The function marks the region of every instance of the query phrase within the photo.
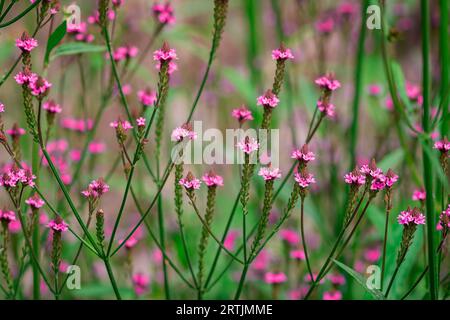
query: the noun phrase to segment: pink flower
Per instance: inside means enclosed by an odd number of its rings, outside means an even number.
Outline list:
[[[134,46],[124,46],[117,48],[113,53],[113,58],[115,61],[119,61],[123,60],[130,59],[137,56],[138,52],[138,48]]]
[[[328,34],[332,32],[335,26],[334,20],[330,17],[326,18],[321,20],[319,20],[315,23],[315,27],[316,29],[319,33]]]
[[[47,100],[43,105],[43,109],[47,111],[49,113],[54,114],[61,113],[62,111],[62,109],[59,104],[55,103],[54,100]]]
[[[138,92],[138,96],[139,100],[142,105],[147,106],[153,105],[156,101],[157,100],[157,96],[156,92],[149,90],[151,89],[147,89],[145,90],[141,90]]]
[[[339,81],[334,79],[334,75],[332,74],[327,74],[325,75],[320,77],[315,80],[315,83],[322,89],[329,91],[334,91],[339,88],[341,87],[341,85]]]
[[[14,77],[16,82],[21,85],[27,85],[27,86],[31,83],[36,81],[38,77],[37,74],[33,73],[28,69],[26,69],[22,72],[20,72]]]
[[[128,131],[128,130],[133,128],[129,121],[123,120],[123,121],[119,119],[119,120],[114,121],[110,123],[110,127],[115,128],[115,129],[119,128],[119,124],[123,130]]]
[[[324,292],[323,296],[323,300],[342,300],[342,293],[340,291],[336,290],[331,290],[333,291],[328,291]]]
[[[104,152],[106,148],[104,143],[96,141],[91,141],[93,142],[89,143],[88,148],[89,153],[94,154],[100,154]]]
[[[425,201],[426,199],[426,193],[424,189],[422,188],[423,189],[418,189],[414,190],[412,197],[412,200],[415,201]]]
[[[233,109],[232,114],[231,112],[232,117],[236,118],[241,124],[247,121],[250,121],[254,119],[252,115],[252,111],[248,110],[244,105],[239,108]]]
[[[281,172],[279,168],[278,168],[265,167],[261,168],[258,174],[260,176],[262,176],[265,181],[272,181],[281,178]]]
[[[210,171],[203,176],[202,179],[208,187],[224,186],[223,185],[223,178],[220,176],[211,171]]]
[[[0,221],[5,223],[8,224],[11,222],[12,222],[16,221],[16,217],[14,211],[4,211],[0,210]]]
[[[291,158],[299,161],[305,163],[315,160],[315,155],[313,152],[309,151],[308,146],[307,144],[304,144],[301,149],[298,149],[294,150],[291,154]]]
[[[253,263],[252,266],[254,270],[261,271],[266,270],[267,266],[269,262],[269,258],[270,258],[268,253],[267,250],[262,250],[255,258]]]
[[[172,141],[180,142],[186,138],[189,140],[194,140],[197,138],[197,134],[193,130],[191,124],[187,123],[180,127],[176,128],[172,131],[171,138]]]
[[[137,126],[140,127],[145,127],[146,125],[146,119],[144,117],[140,117],[136,119]]]
[[[259,144],[256,139],[252,138],[251,138],[247,136],[241,141],[237,143],[237,147],[239,148],[245,153],[249,155],[255,151],[257,151],[259,148]]]
[[[335,107],[333,104],[319,100],[317,102],[317,107],[321,113],[331,118],[333,118],[335,115]]]
[[[82,194],[86,197],[92,199],[98,199],[104,194],[108,192],[109,192],[110,188],[104,181],[102,178],[98,178],[100,179],[94,180],[91,182],[86,190],[82,191]]]
[[[26,200],[25,199],[25,203],[29,205],[30,207],[34,209],[38,209],[45,205],[45,202],[41,199],[37,193],[31,197]]]
[[[279,284],[283,283],[287,281],[287,276],[282,272],[277,272],[275,273],[271,272],[267,272],[264,277],[266,283],[269,284]]]
[[[438,150],[442,153],[447,153],[450,149],[450,143],[447,139],[447,138],[442,139],[444,140],[436,141],[434,144],[433,148]]]
[[[0,102],[0,113],[3,113],[5,111],[4,104]]]
[[[149,277],[148,276],[141,273],[137,273],[132,276],[132,279],[135,292],[138,296],[145,294],[145,293],[148,289],[148,288],[150,281]]]
[[[412,211],[409,207],[406,211],[401,211],[401,212],[397,218],[399,224],[408,226],[409,225],[414,224],[418,225],[423,224],[425,224],[425,216],[416,208],[412,209]]]
[[[390,188],[394,185],[394,183],[398,181],[398,175],[397,175],[390,169],[388,169],[388,171],[386,175],[385,176],[385,182],[387,187]]]
[[[56,219],[50,221],[47,226],[56,232],[64,232],[68,230],[68,224],[64,222],[61,218],[57,217]]]
[[[372,180],[370,188],[370,190],[375,191],[380,191],[384,189],[387,185],[386,181],[387,181],[386,177],[384,175],[380,175],[378,176]]]
[[[240,233],[236,230],[233,230],[229,231],[225,239],[224,243],[224,247],[228,250],[234,250],[235,241],[237,238],[239,234]]]
[[[29,36],[25,31],[20,38],[16,39],[16,47],[23,51],[24,52],[30,52],[39,45],[36,39],[29,37]]]
[[[177,59],[177,55],[175,49],[171,49],[167,43],[165,42],[162,47],[161,49],[155,51],[153,55],[153,59],[156,61],[162,62],[163,61],[168,61],[175,60]]]
[[[379,96],[381,94],[382,90],[381,86],[378,84],[372,84],[368,86],[368,92],[370,96]]]
[[[32,79],[29,84],[30,89],[32,94],[41,98],[48,94],[49,89],[52,87],[52,84],[50,83],[45,79],[39,76],[35,79]]]
[[[356,169],[346,174],[345,173],[344,179],[345,183],[356,186],[360,186],[365,184],[366,179],[364,175],[362,174],[358,168],[354,168]]]
[[[290,49],[286,48],[282,45],[281,44],[280,48],[276,49],[272,51],[272,59],[275,60],[281,60],[294,59],[294,57]]]
[[[122,5],[124,0],[112,0],[112,2],[113,6],[118,8],[119,7]]]
[[[25,134],[26,133],[25,129],[18,127],[17,123],[16,125],[15,123],[12,128],[7,130],[6,129],[6,133],[12,137],[13,139],[16,138],[17,138]]]
[[[444,211],[443,210],[439,217],[439,225],[441,228],[442,229],[446,229],[450,228],[450,203]]]
[[[278,97],[270,90],[267,90],[265,94],[257,98],[257,105],[261,105],[265,107],[269,107],[274,108],[278,105],[279,101]]]
[[[311,184],[315,184],[316,182],[315,178],[314,178],[313,174],[305,173],[307,172],[303,172],[301,173],[295,173],[294,178],[301,188],[308,188]]]
[[[421,87],[417,85],[413,84],[409,82],[406,82],[405,87],[408,98],[413,101],[420,101],[422,96],[421,95]]]
[[[290,253],[290,257],[293,259],[298,260],[305,260],[305,252],[302,250],[292,250]]]
[[[195,190],[199,189],[201,185],[201,181],[193,176],[191,172],[189,172],[186,177],[179,180],[179,184],[183,186],[188,190]]]
[[[163,4],[155,3],[152,7],[152,11],[155,16],[161,24],[174,24],[175,22],[174,11],[169,1],[165,4]]]
[[[169,63],[168,72],[169,75],[173,73],[173,72],[178,70],[178,66],[174,61],[170,61]],[[161,66],[161,62],[159,60],[156,65],[156,69],[159,70],[160,70]]]
[[[382,170],[376,166],[376,163],[374,159],[372,159],[370,164],[368,165],[363,165],[359,171],[367,176],[365,177],[376,178],[383,174]]]
[[[344,276],[340,274],[330,274],[328,277],[328,278],[332,284],[336,286],[343,285],[346,283],[346,280]]]
[[[282,229],[279,234],[281,239],[294,246],[298,244],[300,240],[298,233],[296,231],[288,229]]]
[[[380,249],[378,248],[370,248],[372,249],[367,249],[364,254],[364,258],[369,262],[374,263],[378,261],[381,255]]]
[[[35,184],[34,181],[36,178],[29,169],[21,169],[15,166],[10,167],[5,169],[3,173],[0,176],[0,186],[4,186],[6,188],[15,188],[20,184],[23,186],[27,186],[34,187]]]
[[[138,239],[136,237],[132,236],[127,239],[129,240],[126,240],[125,245],[124,243],[125,248],[129,250],[136,246],[138,242]],[[123,240],[119,240],[119,244],[121,244],[125,241]]]

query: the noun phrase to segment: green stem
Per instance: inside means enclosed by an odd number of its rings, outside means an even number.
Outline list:
[[[430,298],[433,300],[437,299],[437,276],[436,267],[435,242],[435,218],[433,192],[433,171],[430,157],[426,150],[430,143],[430,139],[427,135],[426,141],[423,145],[423,171],[425,190],[427,194],[426,201],[427,232],[428,258],[429,272]],[[423,71],[422,69],[423,112],[422,125],[424,133],[428,135],[430,128],[430,92],[431,88],[430,69],[430,9],[428,0],[421,0],[421,20],[422,42],[422,55]]]
[[[108,276],[112,285],[114,292],[116,296],[117,300],[122,300],[117,284],[110,264],[108,257],[103,259],[108,275]]]
[[[37,6],[39,5],[42,0],[39,0],[34,3],[30,5],[30,6],[15,17],[7,22],[0,24],[0,29],[8,26],[14,23],[19,20],[29,12]],[[5,11],[1,17],[0,16],[0,21],[2,21],[5,17],[8,12],[17,1],[12,1],[9,6]]]
[[[441,64],[441,78],[440,97],[443,102],[442,105],[443,115],[442,113],[441,128],[441,135],[444,136],[448,134],[448,110],[449,76],[449,37],[448,32],[449,16],[449,11],[448,0],[439,0],[440,12],[440,19],[439,40],[439,44]]]
[[[385,271],[386,255],[386,251],[388,239],[388,233],[389,219],[390,211],[391,210],[387,209],[386,213],[384,231],[383,249],[382,258],[381,277],[381,290],[383,290],[384,278]]]
[[[363,79],[363,67],[365,54],[364,45],[365,45],[366,31],[367,30],[365,17],[367,8],[370,4],[370,0],[364,0],[363,4],[361,7],[361,24],[358,42],[358,47],[357,51],[355,76],[354,83],[354,92],[352,112],[352,122],[350,130],[350,158],[351,160],[350,169],[354,168],[356,161],[356,151],[358,135],[358,118],[359,114],[360,98],[362,89]]]
[[[308,272],[310,276],[311,281],[314,281],[314,277],[312,272],[308,253],[307,244],[305,239],[304,222],[304,203],[305,197],[303,194],[301,197],[301,214],[300,218],[301,232],[301,236],[303,248],[305,254],[305,258],[307,266]]]

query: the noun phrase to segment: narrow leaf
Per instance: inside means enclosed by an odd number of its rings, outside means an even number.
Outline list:
[[[51,35],[49,38],[47,45],[44,61],[44,66],[48,66],[51,51],[57,46],[64,37],[66,35],[67,29],[67,22],[64,20],[55,30]]]

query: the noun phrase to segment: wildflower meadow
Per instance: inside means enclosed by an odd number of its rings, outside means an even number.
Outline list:
[[[0,300],[423,300],[449,300],[450,292],[449,232],[450,228],[449,177],[449,6],[448,0],[172,0],[0,0]],[[244,313],[260,312],[254,308],[240,310]]]

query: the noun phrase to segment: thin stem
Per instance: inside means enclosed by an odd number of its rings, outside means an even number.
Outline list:
[[[358,133],[358,118],[359,114],[360,98],[362,89],[363,77],[363,67],[365,54],[364,49],[367,28],[366,23],[365,17],[367,8],[370,3],[370,0],[364,0],[364,1],[361,7],[361,24],[358,42],[358,46],[356,60],[356,66],[354,78],[354,92],[352,112],[352,122],[350,130],[350,157],[351,161],[350,168],[353,169],[355,165],[356,161],[356,152]]]
[[[423,149],[423,173],[425,189],[427,195],[426,200],[427,233],[428,257],[429,272],[430,298],[435,301],[438,297],[437,290],[438,284],[437,285],[436,259],[437,257],[434,253],[435,239],[435,218],[433,192],[433,171],[430,156],[426,151],[430,143],[430,138],[426,137],[426,142],[422,145]],[[421,0],[421,20],[422,42],[422,61],[423,65],[422,76],[423,106],[423,112],[422,125],[424,132],[428,134],[430,129],[430,91],[431,87],[430,70],[430,3],[426,0]]]
[[[38,0],[30,5],[30,6],[15,17],[10,20],[9,21],[2,24],[0,24],[0,29],[8,26],[14,23],[19,20],[29,12],[37,6],[39,5],[42,0]],[[4,14],[0,17],[0,21],[3,21],[5,17],[9,11],[12,7],[17,1],[12,1],[8,7],[5,11]]]
[[[301,215],[300,220],[301,236],[303,248],[305,254],[305,258],[307,266],[308,272],[310,276],[311,281],[314,281],[314,277],[311,269],[309,257],[308,253],[307,244],[305,239],[304,224],[304,204],[305,196],[301,196]]]
[[[386,251],[388,239],[388,231],[390,210],[388,209],[387,208],[385,219],[383,247],[382,259],[381,276],[381,290],[383,290],[384,278],[385,273],[386,255]]]
[[[103,259],[108,275],[108,276],[112,285],[114,292],[116,296],[117,300],[122,300],[117,284],[110,264],[108,257]]]

